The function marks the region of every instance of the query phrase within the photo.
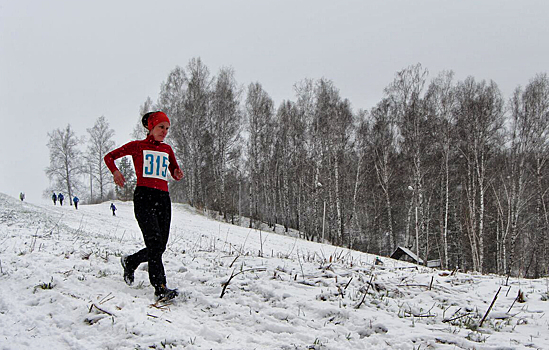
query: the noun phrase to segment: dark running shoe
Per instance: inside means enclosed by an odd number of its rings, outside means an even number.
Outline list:
[[[127,266],[127,261],[128,257],[127,255],[121,257],[121,264],[123,268],[124,272],[123,276],[126,283],[126,284],[131,285],[133,284],[134,280],[134,270],[130,270]]]
[[[167,301],[173,299],[179,295],[177,289],[168,289],[163,285],[161,286],[155,290],[155,297],[157,301]]]

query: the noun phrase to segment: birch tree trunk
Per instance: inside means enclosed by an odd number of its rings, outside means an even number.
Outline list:
[[[490,157],[502,142],[501,134],[504,118],[501,94],[494,82],[488,84],[483,81],[477,84],[471,76],[457,86],[457,104],[456,108],[457,130],[460,141],[460,151],[466,162],[467,173],[466,184],[466,191],[468,204],[466,226],[466,231],[470,244],[473,269],[482,273],[484,266],[485,223],[486,215],[485,198],[488,187],[488,164],[496,160]]]

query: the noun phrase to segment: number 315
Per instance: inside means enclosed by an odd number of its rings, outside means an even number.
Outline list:
[[[167,174],[168,164],[168,157],[159,155],[154,156],[153,154],[146,154],[144,162],[144,169],[145,175],[155,177],[166,178]]]

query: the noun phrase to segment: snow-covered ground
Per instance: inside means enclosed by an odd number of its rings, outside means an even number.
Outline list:
[[[134,286],[128,286],[123,282],[119,256],[137,251],[143,246],[140,232],[133,215],[133,203],[116,202],[118,216],[112,216],[108,203],[75,207],[30,204],[0,193],[0,349],[13,349],[346,349],[549,349],[549,289],[549,279],[528,280],[433,270],[385,258],[382,265],[375,265],[376,256],[307,241],[266,231],[261,232],[212,220],[183,205],[174,204],[170,242],[164,258],[169,287],[177,287],[182,295],[170,305],[155,304],[145,265],[138,269]],[[498,297],[480,328],[481,323],[499,289]],[[524,293],[524,302],[515,301],[520,290]],[[231,279],[222,298],[223,287],[232,275]]]

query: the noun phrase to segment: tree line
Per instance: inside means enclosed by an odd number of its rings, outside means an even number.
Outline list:
[[[327,79],[305,79],[294,84],[295,99],[283,101],[277,106],[258,81],[243,87],[237,83],[233,69],[224,67],[214,76],[200,58],[192,58],[185,68],[175,67],[162,84],[156,103],[148,98],[140,108],[142,114],[151,110],[164,110],[172,121],[169,138],[185,174],[183,181],[170,184],[172,200],[219,213],[227,222],[238,223],[241,217],[250,217],[250,228],[265,223],[299,231],[306,239],[320,241],[381,255],[389,255],[399,246],[408,248],[424,260],[439,260],[443,268],[534,277],[548,274],[549,223],[547,194],[549,185],[546,162],[549,157],[549,79],[546,74],[538,74],[524,87],[518,86],[507,101],[495,82],[468,78],[456,82],[453,71],[444,71],[430,79],[428,69],[416,64],[399,71],[384,90],[382,99],[371,109],[354,111],[349,100],[343,97],[333,82]],[[73,168],[87,169],[91,187],[95,184],[91,198],[102,198],[112,185],[112,177],[102,162],[102,156],[112,148],[108,124],[102,116],[91,130],[87,155],[63,154],[66,163],[79,159],[87,161],[85,166],[48,169],[46,174],[66,184]],[[50,133],[50,155],[61,140],[71,131],[69,127]],[[138,118],[134,132],[136,139],[145,136]],[[119,191],[118,198],[131,199],[131,180],[130,188]],[[124,171],[132,171],[130,161],[124,160]]]
[[[50,187],[44,192],[47,197],[53,192],[63,192],[67,194],[71,206],[73,198],[77,193],[89,203],[99,203],[111,199],[118,198],[124,200],[131,200],[136,181],[135,175],[131,161],[125,157],[118,162],[119,169],[127,176],[128,184],[124,189],[117,188],[113,190],[113,180],[112,175],[103,161],[103,157],[116,146],[112,139],[114,135],[114,130],[110,128],[106,118],[102,115],[96,121],[93,127],[87,129],[88,137],[78,137],[70,124],[63,128],[56,129],[48,133],[49,140],[47,145],[50,152],[50,165],[44,170],[50,181]],[[85,149],[80,149],[84,145]]]

